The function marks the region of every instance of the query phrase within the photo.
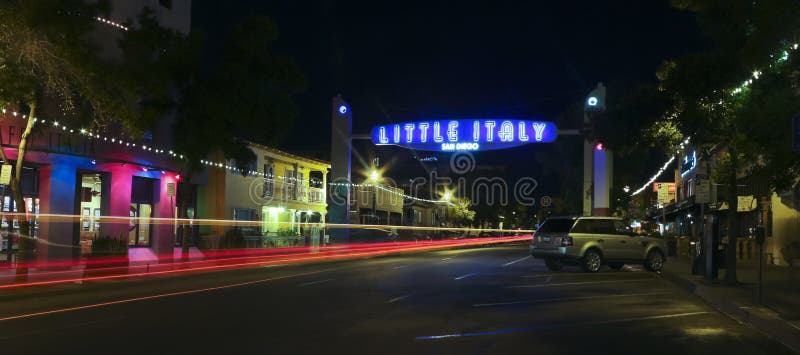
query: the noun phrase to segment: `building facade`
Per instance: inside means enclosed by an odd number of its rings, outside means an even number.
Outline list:
[[[207,184],[200,186],[198,193],[198,214],[205,218],[234,220],[239,222],[236,227],[240,229],[253,246],[271,246],[298,243],[302,240],[320,235],[327,211],[326,190],[327,173],[331,163],[294,154],[257,144],[251,143],[249,147],[258,157],[245,174],[229,169],[209,169]],[[219,237],[225,233],[226,228],[222,226],[205,226],[200,231],[209,246],[214,247]]]

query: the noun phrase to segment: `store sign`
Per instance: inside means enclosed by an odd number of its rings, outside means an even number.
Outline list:
[[[697,179],[695,187],[695,203],[702,204],[711,203],[711,185],[710,180],[706,179]]]
[[[659,205],[665,205],[675,199],[676,195],[676,183],[671,183],[657,182],[653,184],[653,189],[657,194],[657,201]]]
[[[175,196],[175,190],[176,184],[171,182],[169,183],[167,183],[167,195],[170,197]]]
[[[411,122],[378,126],[374,127],[371,132],[372,142],[377,145],[397,145],[413,149],[441,151],[475,151],[508,148],[530,143],[546,143],[553,142],[557,138],[558,132],[556,125],[551,122],[541,121],[490,119],[462,119],[458,120],[438,120]]]
[[[738,196],[737,212],[747,212],[755,210],[757,207],[757,199],[752,195],[748,196]]]
[[[0,170],[0,184],[5,185],[9,185],[10,183],[12,169],[12,165],[8,164],[4,164]]]
[[[696,150],[692,150],[692,151],[685,154],[681,163],[680,169],[681,177],[683,177],[689,173],[694,170],[697,165],[697,157]]]

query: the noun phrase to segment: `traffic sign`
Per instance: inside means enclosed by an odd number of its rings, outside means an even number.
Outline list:
[[[8,164],[4,164],[3,166],[2,164],[2,169],[0,171],[0,184],[5,185],[9,185],[10,183],[11,174],[12,170],[12,165]]]
[[[710,185],[710,180],[706,179],[698,179],[696,183],[695,190],[695,203],[702,204],[710,203],[711,201]]]

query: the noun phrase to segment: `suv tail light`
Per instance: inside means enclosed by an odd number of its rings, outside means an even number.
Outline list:
[[[573,245],[573,238],[569,236],[563,236],[561,240],[561,246],[565,246],[564,247]]]

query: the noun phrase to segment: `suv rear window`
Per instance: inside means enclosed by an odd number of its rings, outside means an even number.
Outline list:
[[[539,229],[538,232],[545,233],[568,233],[574,224],[574,220],[570,219],[547,219]]]

